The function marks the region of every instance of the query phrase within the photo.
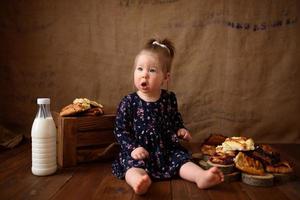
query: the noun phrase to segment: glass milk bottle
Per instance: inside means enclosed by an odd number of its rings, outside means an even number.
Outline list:
[[[33,123],[31,131],[32,147],[32,172],[34,175],[41,176],[49,175],[55,173],[57,168],[56,155],[56,129],[55,124],[50,111],[50,98],[38,98],[37,103],[39,106],[38,111]]]

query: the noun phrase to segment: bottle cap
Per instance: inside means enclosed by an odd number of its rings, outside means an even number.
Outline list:
[[[38,98],[37,100],[37,104],[50,104],[50,98]]]

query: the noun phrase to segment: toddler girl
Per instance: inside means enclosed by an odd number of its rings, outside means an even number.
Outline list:
[[[152,39],[147,42],[145,46],[135,58],[134,67],[134,83],[137,91],[126,96],[121,101],[117,113],[114,133],[117,140],[121,147],[119,156],[112,164],[113,174],[119,178],[125,178],[126,182],[131,186],[136,194],[145,194],[151,184],[151,180],[158,180],[169,179],[178,176],[186,180],[196,183],[198,187],[202,189],[210,187],[223,181],[225,176],[215,167],[205,171],[197,165],[190,161],[190,156],[187,150],[182,147],[179,142],[179,138],[187,140],[191,140],[191,135],[188,130],[184,127],[182,119],[177,106],[177,100],[174,93],[161,88],[169,79],[171,66],[174,55],[174,48],[171,42],[166,39],[161,41],[156,39]]]

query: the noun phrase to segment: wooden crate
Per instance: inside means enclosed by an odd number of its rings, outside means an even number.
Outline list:
[[[58,112],[53,112],[53,116],[55,123],[57,127],[57,141],[58,165],[61,167],[68,167],[75,166],[79,163],[83,162],[87,162],[99,160],[105,160],[113,158],[116,154],[119,148],[115,140],[113,133],[115,118],[115,114],[107,114],[99,116],[92,116],[70,117],[60,117]]]

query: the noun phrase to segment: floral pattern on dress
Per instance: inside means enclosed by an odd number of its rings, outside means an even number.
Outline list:
[[[114,133],[116,139],[121,146],[121,150],[117,158],[112,165],[112,173],[119,178],[124,178],[126,171],[133,167],[143,168],[149,175],[151,177],[155,179],[167,179],[177,176],[182,165],[190,160],[190,155],[187,150],[180,145],[177,135],[177,131],[181,128],[184,128],[182,118],[178,110],[177,100],[175,94],[166,90],[162,90],[160,98],[155,102],[146,102],[139,97],[136,92],[128,95],[123,98],[120,103],[117,112]],[[149,157],[143,160],[134,160],[131,156],[131,152],[138,147],[144,147],[149,153]]]

